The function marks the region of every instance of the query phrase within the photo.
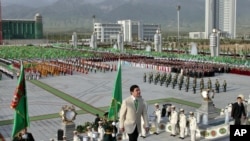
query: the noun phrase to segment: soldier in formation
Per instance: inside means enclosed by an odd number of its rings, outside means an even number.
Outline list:
[[[195,95],[196,91],[196,85],[197,81],[195,76],[193,79],[193,92]]]
[[[219,81],[218,80],[217,78],[215,84],[215,89],[217,93],[219,93],[220,85]]]
[[[207,83],[208,87],[208,89],[212,89],[212,83],[210,78],[209,78]]]
[[[204,88],[204,82],[203,78],[201,78],[200,83],[200,89],[201,93]]]
[[[179,139],[180,137],[180,139],[184,139],[185,135],[186,125],[187,125],[187,121],[186,117],[184,113],[184,109],[180,109],[179,120],[180,135]]]
[[[184,79],[184,76],[182,74],[179,80],[179,90],[183,89],[182,88],[183,83]]]
[[[161,75],[160,82],[161,87],[162,86],[166,80],[166,73],[164,73]]]
[[[192,112],[190,112],[189,122],[189,126],[190,130],[191,141],[195,141],[196,140],[196,136],[197,122],[195,116],[194,118],[194,113]]]
[[[154,114],[155,118],[155,122],[156,132],[153,133],[157,135],[159,134],[159,126],[161,118],[161,109],[159,108],[159,104],[157,103],[155,103],[155,110],[153,114]]]
[[[156,86],[160,78],[160,73],[158,71],[156,75],[155,76],[154,83]]]
[[[146,81],[147,76],[145,72],[143,78],[144,82],[146,82]]]
[[[150,84],[153,80],[153,72],[150,72],[149,77],[148,79],[150,80],[148,80]]]
[[[178,77],[178,73],[176,73],[173,79],[172,83],[172,87],[174,90],[176,83],[177,85]]]
[[[188,92],[189,86],[189,77],[190,76],[186,77],[185,88],[186,92]]]
[[[176,136],[176,126],[178,119],[178,114],[175,110],[175,106],[172,105],[171,108],[170,122],[171,126],[171,135],[169,136]]]
[[[166,87],[169,87],[167,86],[171,83],[172,79],[172,76],[170,72],[167,77],[166,83]]]
[[[223,85],[223,91],[226,92],[226,89],[227,85],[226,80],[224,80]]]

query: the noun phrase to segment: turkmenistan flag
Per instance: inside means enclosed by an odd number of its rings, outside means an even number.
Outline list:
[[[18,81],[17,87],[16,87],[13,98],[11,104],[11,108],[14,109],[15,109],[14,121],[12,131],[12,137],[14,137],[23,129],[29,126],[29,121],[27,96],[25,78],[25,74],[23,65],[21,62],[20,75]]]
[[[114,87],[113,92],[111,104],[109,108],[108,119],[111,120],[115,120],[113,121],[117,120],[118,116],[118,113],[120,109],[122,102],[122,83],[121,68],[121,64],[119,59],[118,69],[116,78]]]

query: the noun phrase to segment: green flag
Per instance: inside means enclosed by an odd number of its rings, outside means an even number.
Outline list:
[[[122,100],[122,83],[121,68],[121,64],[119,59],[118,69],[116,78],[114,87],[113,92],[111,104],[109,108],[108,119],[111,120],[115,120],[113,121],[117,120],[118,116],[117,116],[121,106]]]
[[[29,117],[28,112],[27,97],[26,88],[25,77],[23,64],[21,63],[20,75],[18,80],[18,84],[15,90],[13,98],[11,104],[11,108],[14,109],[15,109],[14,120],[12,131],[12,136],[13,138],[22,130],[27,127],[29,127]]]

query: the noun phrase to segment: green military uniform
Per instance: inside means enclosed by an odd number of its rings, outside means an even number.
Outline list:
[[[219,89],[220,85],[218,80],[216,78],[215,89],[216,87],[216,92],[219,93]]]
[[[113,132],[114,129],[112,125],[112,122],[105,122],[103,125],[104,130],[105,132],[103,137],[103,141],[112,141],[113,139],[112,134],[114,131]]]
[[[146,81],[147,76],[145,72],[143,77],[144,81],[145,83]]]
[[[196,91],[196,81],[197,83],[196,76],[193,81],[193,92],[195,95]]]
[[[208,83],[208,89],[212,89],[212,83],[210,77],[207,83]]]
[[[226,92],[226,89],[227,85],[226,80],[224,80],[223,85],[223,91]]]
[[[186,92],[188,92],[189,86],[189,75],[186,79],[185,86]]]
[[[2,80],[2,72],[0,72],[0,80]]]
[[[150,84],[153,80],[153,75],[152,71],[149,75],[149,82]]]
[[[201,78],[200,83],[200,90],[201,92],[204,88],[204,82],[203,78]]]

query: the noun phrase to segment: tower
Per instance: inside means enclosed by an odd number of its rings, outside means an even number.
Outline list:
[[[219,29],[219,0],[206,0],[205,3],[205,38],[209,38],[209,36],[212,32],[213,29]]]
[[[35,16],[35,39],[39,39],[43,38],[43,28],[42,17],[38,12]]]
[[[212,30],[215,29],[220,30],[223,36],[230,38],[235,38],[236,36],[236,4],[237,0],[206,0],[205,3],[205,38],[209,39],[210,34],[212,34]]]

